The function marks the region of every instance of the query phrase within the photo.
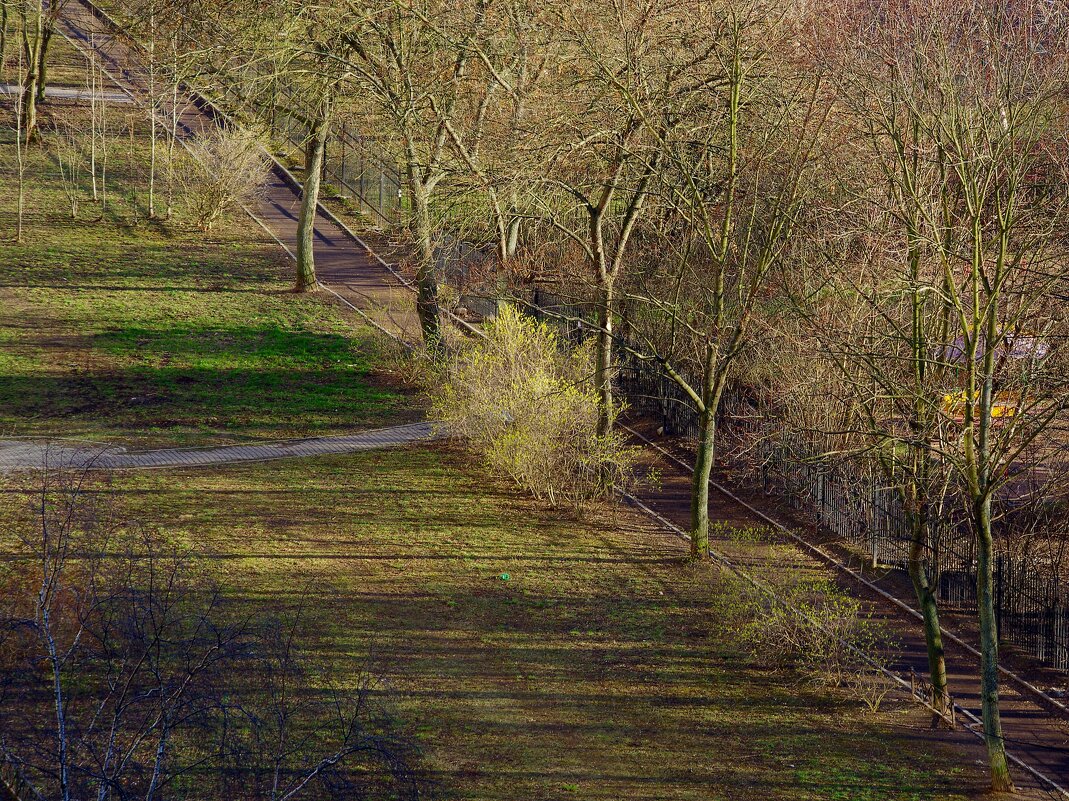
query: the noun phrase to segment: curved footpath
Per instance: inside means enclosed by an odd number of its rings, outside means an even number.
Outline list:
[[[393,336],[415,342],[419,329],[410,292],[362,242],[352,236],[325,211],[317,217],[315,251],[320,280],[347,305]],[[137,454],[108,450],[97,455],[102,468],[106,457],[121,467],[167,467],[342,452],[414,442],[434,436],[424,423],[345,437],[229,447],[198,451],[184,450],[160,451]],[[1062,786],[1069,785],[1069,720],[1043,706],[1010,679],[1003,683],[1003,707],[1009,751]],[[89,0],[65,3],[61,15],[61,32],[84,50],[91,44],[118,85],[135,99],[144,102],[147,79],[138,69],[138,54],[113,37],[106,23],[93,11]],[[250,213],[291,254],[295,248],[299,191],[284,169],[276,167],[272,183]],[[645,456],[659,471],[662,481],[641,491],[641,501],[671,521],[685,522],[690,479],[683,468],[649,448]],[[897,620],[903,653],[898,668],[923,666],[924,643],[918,627],[900,608],[870,595],[860,583],[852,588],[878,615]],[[979,712],[979,667],[973,653],[953,646],[948,651],[954,697],[969,711]],[[180,111],[184,137],[218,123],[206,106],[190,102]],[[764,522],[734,496],[720,494],[715,507],[720,520]],[[1019,785],[1043,796],[1069,798],[1069,792],[1060,793],[1020,768],[1013,772]],[[0,460],[41,457],[40,443],[0,445]],[[773,571],[782,566],[772,561],[762,567]],[[839,576],[844,585],[850,586],[850,573]],[[913,605],[908,595],[898,595],[904,603]],[[67,443],[66,447],[76,454],[83,452]],[[965,737],[960,731],[947,737]]]
[[[202,448],[177,448],[137,451],[104,444],[49,440],[0,440],[0,472],[33,469],[117,470],[208,466],[299,457],[308,457],[396,447],[432,440],[440,436],[429,422],[410,424],[340,436],[311,438]]]

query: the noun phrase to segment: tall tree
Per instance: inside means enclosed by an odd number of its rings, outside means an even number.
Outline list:
[[[676,122],[668,110],[680,76],[669,68],[689,25],[691,11],[682,4],[649,1],[637,3],[589,4],[551,4],[554,28],[566,49],[545,91],[553,101],[544,109],[550,119],[542,124],[542,176],[535,208],[543,228],[562,237],[561,260],[568,260],[568,248],[578,249],[585,267],[579,276],[565,263],[560,267],[574,283],[584,279],[594,308],[596,347],[594,381],[601,400],[600,435],[610,432],[617,413],[614,391],[616,327],[618,323],[620,294],[635,236],[648,210],[661,167],[663,142]]]
[[[709,555],[709,486],[716,455],[717,421],[721,401],[737,362],[750,346],[759,319],[769,304],[769,281],[790,259],[798,220],[811,189],[815,150],[827,107],[819,96],[820,80],[807,73],[807,65],[790,62],[791,43],[806,20],[794,10],[764,4],[737,5],[729,3],[707,4],[695,16],[695,36],[672,69],[687,81],[674,95],[670,113],[677,122],[666,138],[659,186],[663,209],[655,245],[664,256],[650,258],[650,267],[628,296],[632,309],[631,335],[639,340],[633,349],[638,358],[657,361],[698,410],[699,427],[691,500],[691,545],[694,556]]]
[[[1022,464],[1049,446],[1052,426],[1062,418],[1068,401],[1061,343],[1068,320],[1062,301],[1069,274],[1062,236],[1069,206],[1066,178],[1066,108],[1061,95],[1067,76],[1065,20],[1046,13],[1045,4],[976,0],[966,3],[938,2],[919,7],[848,5],[844,14],[862,57],[865,101],[851,106],[866,126],[879,163],[889,209],[900,235],[897,251],[906,266],[895,271],[908,312],[896,319],[909,326],[907,363],[925,370],[896,391],[913,399],[903,418],[921,468],[933,457],[951,471],[975,538],[977,557],[977,602],[980,628],[983,723],[994,791],[1012,791],[999,714],[998,638],[993,580],[998,502]],[[929,378],[934,372],[943,383],[937,399],[932,399]],[[927,422],[936,414],[940,417],[935,433]]]
[[[363,93],[372,122],[381,126],[382,140],[395,153],[402,166],[402,177],[407,199],[407,221],[416,249],[417,310],[427,351],[438,354],[442,346],[437,267],[440,234],[434,206],[436,194],[450,170],[450,129],[459,137],[465,110],[464,93],[472,88],[469,79],[474,55],[468,43],[486,28],[486,4],[479,2],[451,4],[433,0],[420,0],[411,3],[389,0],[376,5],[349,3],[350,23],[345,37],[353,52],[348,62],[358,92]]]

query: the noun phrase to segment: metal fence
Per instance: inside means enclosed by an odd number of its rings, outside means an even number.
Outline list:
[[[754,474],[766,491],[773,492],[876,564],[903,571],[907,569],[911,539],[910,519],[899,495],[872,463],[861,459],[824,459],[817,449],[794,440],[776,424],[776,410],[757,400],[745,387],[735,385],[727,388],[719,410],[718,429],[723,436],[750,453]],[[996,537],[998,553],[993,569],[996,615],[1000,639],[1017,645],[1044,664],[1060,670],[1069,670],[1069,593],[1056,563],[1012,554],[1004,547],[1006,536]],[[617,351],[616,387],[630,407],[657,421],[666,434],[695,437],[698,431],[698,413],[688,396],[654,361],[638,358],[625,346]],[[932,521],[928,539],[934,546],[926,555],[926,566],[935,581],[941,603],[975,613],[977,566],[975,541],[965,520],[951,513],[952,501],[938,520]],[[575,342],[594,330],[590,305],[536,289],[525,303],[536,317],[557,322],[567,338]]]
[[[382,154],[384,149],[375,138],[364,135],[345,121],[333,126],[327,143],[323,169],[323,177],[338,195],[354,199],[362,212],[372,214],[387,224],[396,223],[400,217],[402,198],[400,173],[396,164]],[[230,109],[249,113],[267,125],[273,139],[286,142],[303,155],[310,133],[311,105],[299,91],[280,78],[251,66],[243,77],[245,83],[270,85],[269,92],[251,98],[242,88],[242,80],[222,70],[212,72],[211,87],[199,87],[209,97],[221,90]],[[198,48],[207,49],[205,42],[217,45],[230,39],[228,32],[210,22],[196,34],[186,33]],[[137,40],[129,37],[125,28],[91,4],[90,9],[110,27],[139,48]]]
[[[364,136],[354,131],[347,122],[334,126],[326,145],[323,171],[326,181],[341,194],[357,201],[362,211],[369,212],[385,222],[392,223],[399,219],[401,208],[401,181],[398,169],[376,154],[377,148]],[[281,101],[263,113],[273,137],[283,139],[302,152],[308,140],[309,133],[308,117],[300,100],[288,92]]]
[[[722,401],[718,426],[728,436],[759,441],[760,458],[754,461],[765,489],[777,490],[796,508],[870,556],[874,562],[904,570],[908,556],[909,522],[895,491],[881,483],[871,467],[857,462],[834,462],[815,455],[803,456],[797,445],[776,438],[760,421],[774,419],[775,410],[755,405],[742,387],[731,387]],[[994,567],[997,618],[1001,638],[1017,644],[1045,664],[1063,670],[1069,669],[1069,596],[1055,566],[1001,553]],[[324,173],[329,183],[346,191],[366,209],[388,223],[397,220],[401,210],[401,183],[398,169],[380,156],[374,143],[343,124],[334,130],[328,142]],[[699,416],[685,393],[654,362],[638,358],[625,347],[617,352],[617,388],[632,407],[658,419],[665,433],[696,437]],[[943,602],[975,611],[977,566],[973,541],[963,526],[939,520],[932,539],[940,545],[929,559],[929,568],[938,578],[938,595]],[[594,329],[591,305],[535,288],[524,303],[533,315],[555,321],[570,341],[578,342]],[[275,135],[303,150],[308,137],[309,107],[293,88],[280,84],[270,105],[256,109]],[[499,301],[498,294],[461,293],[461,302],[481,316],[493,316]],[[462,268],[471,254],[449,252],[442,273]],[[226,90],[245,107],[247,100],[234,88]]]
[[[724,434],[755,449],[754,467],[765,490],[778,493],[794,507],[880,565],[906,570],[911,539],[910,522],[900,496],[873,466],[859,459],[838,461],[826,459],[775,430],[775,410],[760,405],[737,386],[724,396],[717,425]],[[1060,670],[1069,670],[1069,593],[1056,563],[1009,553],[997,535],[997,554],[993,570],[996,618],[1001,639],[1015,644],[1044,664]],[[976,611],[977,561],[975,543],[966,522],[947,512],[932,523],[929,540],[936,545],[926,554],[927,568],[937,581],[939,601],[965,610]],[[693,437],[697,430],[697,412],[686,396],[655,364],[623,355],[616,378],[620,392],[636,408],[659,419],[666,433]]]

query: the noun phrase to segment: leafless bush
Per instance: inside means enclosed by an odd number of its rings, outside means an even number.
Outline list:
[[[740,627],[743,638],[758,661],[779,667],[790,667],[817,681],[837,687],[844,687],[870,710],[875,711],[891,688],[882,671],[888,660],[887,653],[893,646],[885,629],[864,610],[861,603],[825,580],[815,581],[789,576],[777,588],[774,596],[754,588],[744,589],[738,596],[743,599],[744,619]]]
[[[487,329],[488,339],[465,348],[445,367],[445,374],[433,393],[433,414],[453,433],[469,441],[485,458],[489,466],[553,505],[580,504],[605,496],[611,486],[627,485],[632,479],[633,452],[618,434],[598,435],[599,399],[590,382],[593,358],[586,347],[568,353],[548,326],[525,317],[511,307],[504,307]]]
[[[51,139],[52,147],[59,169],[65,196],[69,204],[71,219],[77,219],[79,204],[83,190],[81,185],[83,170],[85,166],[85,155],[83,151],[83,142],[85,138],[85,132],[75,120],[68,117],[54,122],[54,133]]]
[[[851,695],[859,700],[870,714],[876,714],[880,709],[886,697],[896,686],[883,671],[867,665],[857,665],[853,671],[847,676],[845,684]]]
[[[210,230],[225,213],[256,198],[267,180],[269,163],[258,136],[249,130],[231,127],[213,129],[189,143],[191,159],[184,159],[176,165],[175,179],[180,189],[181,204],[189,218],[204,231]]]
[[[0,569],[0,755],[48,798],[222,798],[286,801],[300,798],[367,797],[368,787],[384,788],[387,796],[406,800],[419,794],[410,769],[411,750],[400,736],[367,667],[333,666],[302,649],[301,614],[283,612],[277,619],[250,619],[232,606],[194,558],[159,535],[119,519],[86,488],[87,475],[49,474],[19,526],[21,547]],[[337,675],[346,677],[345,688],[332,683]]]

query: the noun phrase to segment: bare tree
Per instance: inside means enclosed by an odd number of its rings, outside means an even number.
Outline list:
[[[606,15],[600,5],[552,6],[557,34],[567,51],[553,81],[544,90],[557,100],[546,110],[552,114],[551,124],[542,124],[542,175],[535,209],[543,225],[581,253],[595,311],[596,353],[594,380],[601,398],[600,434],[607,435],[617,414],[613,391],[615,330],[621,286],[634,236],[645,213],[661,167],[662,144],[676,120],[669,111],[670,99],[689,79],[669,67],[686,37],[689,11],[682,4],[649,2],[616,6]],[[561,267],[570,274],[570,264]]]
[[[927,515],[929,472],[933,459],[950,472],[976,541],[983,719],[994,790],[1012,791],[998,709],[998,652],[993,583],[997,504],[1031,454],[1050,452],[1054,426],[1060,424],[1067,401],[1062,343],[1065,324],[1066,251],[1062,236],[1067,211],[1064,85],[1066,70],[1064,47],[1049,45],[1066,41],[1065,20],[1045,13],[1037,4],[980,0],[968,3],[934,3],[920,9],[846,7],[843,20],[862,50],[852,110],[865,125],[885,189],[881,197],[898,233],[894,254],[904,266],[872,277],[876,289],[865,299],[899,290],[897,310],[880,303],[878,325],[898,340],[880,361],[862,357],[880,392],[894,394],[879,405],[894,407],[899,423],[888,435],[887,447],[907,441],[913,488],[906,493],[919,528]],[[888,387],[878,374],[894,376]],[[931,611],[925,628],[936,625]],[[896,358],[901,367],[886,368]]]
[[[268,175],[268,163],[259,138],[254,132],[233,127],[209,129],[189,144],[190,157],[179,170],[177,180],[183,187],[183,198],[193,220],[203,231],[211,230],[226,212],[256,198],[261,191]]]
[[[349,5],[350,25],[346,38],[352,52],[346,63],[353,75],[354,88],[365,94],[373,119],[382,125],[403,166],[403,178],[409,204],[408,221],[416,249],[417,308],[426,349],[433,354],[440,353],[442,340],[435,252],[439,237],[433,206],[436,193],[448,174],[451,130],[454,142],[462,140],[463,115],[468,107],[463,101],[475,55],[470,44],[486,26],[486,5],[479,3],[443,4],[435,0],[407,3],[386,0],[377,6]]]
[[[22,68],[25,72],[23,88],[25,121],[24,134],[27,144],[36,138],[38,130],[37,111],[38,104],[44,102],[48,77],[48,63],[50,47],[65,0],[53,0],[47,4],[42,0],[19,0],[21,46],[25,60]]]
[[[301,652],[299,613],[291,623],[252,620],[236,612],[193,558],[155,533],[123,520],[99,500],[92,470],[48,472],[21,530],[22,550],[1,572],[5,652],[0,657],[0,688],[20,701],[0,709],[4,751],[46,797],[107,799],[137,796],[148,800],[175,795],[178,784],[196,776],[197,786],[213,785],[226,797],[286,801],[302,796],[324,797],[336,790],[358,793],[370,784],[392,788],[396,798],[418,798],[419,788],[411,766],[414,755],[387,706],[370,696],[379,690],[367,669],[344,690],[330,685],[334,671]]]
[[[24,50],[20,48],[19,53],[17,74],[19,82],[16,88],[16,96],[14,102],[16,163],[18,180],[17,197],[16,232],[15,241],[20,244],[23,240],[23,229],[25,206],[25,152],[28,136],[24,132],[26,121],[26,86],[24,80]]]
[[[803,207],[812,194],[814,154],[827,106],[819,95],[820,81],[783,56],[805,20],[790,9],[752,4],[744,8],[728,4],[708,6],[699,18],[702,46],[708,50],[698,72],[695,53],[686,49],[677,71],[687,75],[688,91],[675,94],[672,112],[678,121],[665,140],[660,179],[664,205],[656,244],[665,256],[651,258],[649,271],[627,297],[634,307],[629,333],[640,340],[632,349],[639,358],[657,361],[698,410],[699,428],[691,507],[691,543],[694,556],[709,555],[709,483],[715,459],[718,410],[733,369],[751,344],[760,304],[767,302],[769,280],[800,251],[793,239]]]
[[[84,156],[82,144],[83,130],[75,119],[69,117],[54,120],[52,141],[61,179],[70,210],[71,220],[77,219],[79,204],[82,192],[82,172],[84,165]]]

